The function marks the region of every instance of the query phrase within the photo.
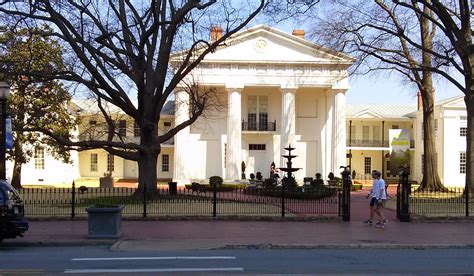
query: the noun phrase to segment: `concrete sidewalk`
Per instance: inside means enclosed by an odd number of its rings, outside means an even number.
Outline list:
[[[361,222],[368,217],[368,201],[365,197],[368,189],[351,194],[351,222],[343,222],[338,219],[331,221],[258,221],[198,220],[175,221],[165,220],[122,220],[123,236],[118,240],[100,240],[90,239],[86,237],[88,229],[87,220],[30,221],[30,228],[22,238],[4,240],[4,246],[29,246],[96,245],[100,244],[111,245],[114,250],[169,250],[192,249],[226,248],[326,248],[382,247],[399,248],[457,247],[474,248],[474,220],[454,222],[418,222],[402,223],[397,221],[395,211],[386,209],[385,214],[389,221],[387,227],[381,228],[365,225]]]
[[[453,247],[474,248],[474,223],[468,222],[434,223],[408,223],[390,222],[384,229],[366,225],[359,221],[347,222],[327,222],[313,221],[309,222],[297,221],[139,221],[126,220],[122,222],[123,236],[118,240],[96,240],[87,238],[87,220],[82,220],[68,221],[30,221],[30,229],[23,238],[4,240],[3,246],[50,246],[73,245],[112,245],[115,250],[172,250],[195,249],[224,248],[282,248],[329,248],[380,247],[400,248],[415,247]]]

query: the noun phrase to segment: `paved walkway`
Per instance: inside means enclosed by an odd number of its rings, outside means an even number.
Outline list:
[[[87,220],[30,221],[30,228],[23,238],[11,239],[4,240],[4,246],[33,246],[114,244],[112,248],[119,250],[165,250],[246,247],[254,248],[263,247],[317,248],[374,247],[463,247],[474,248],[474,222],[421,222],[403,223],[396,221],[395,212],[387,210],[388,225],[384,229],[366,225],[361,222],[368,216],[368,200],[364,198],[368,191],[364,190],[352,194],[352,210],[350,222],[332,221],[226,221],[222,220],[168,221],[152,220],[148,221],[134,220],[126,220],[122,222],[123,236],[118,240],[96,240],[87,238]]]

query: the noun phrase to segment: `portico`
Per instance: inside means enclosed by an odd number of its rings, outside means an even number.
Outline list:
[[[241,179],[243,161],[246,167],[246,178],[251,173],[261,172],[264,178],[268,177],[270,165],[274,161],[277,167],[284,166],[281,156],[284,148],[290,144],[297,149],[294,166],[302,168],[296,175],[297,180],[307,176],[313,176],[317,172],[327,175],[330,171],[338,172],[341,165],[345,165],[345,94],[348,89],[348,77],[347,68],[353,63],[353,59],[342,54],[331,51],[309,42],[302,38],[279,31],[266,26],[258,26],[237,34],[228,41],[226,45],[206,57],[193,74],[194,80],[198,79],[201,87],[217,87],[216,92],[226,105],[225,111],[215,111],[212,117],[201,118],[194,124],[178,133],[175,140],[175,153],[174,180],[185,182],[195,179],[206,179],[213,175],[219,175],[226,179],[232,181]],[[185,93],[176,92],[176,124],[187,115]]]

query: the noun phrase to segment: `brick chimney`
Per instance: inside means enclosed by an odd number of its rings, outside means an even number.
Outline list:
[[[417,104],[418,102],[417,107],[418,107],[417,110],[422,110],[423,108],[423,101],[421,95],[421,94],[419,91],[417,94]]]
[[[305,39],[305,31],[300,29],[295,29],[294,31],[293,29],[292,35],[296,36],[300,38]]]
[[[423,108],[423,100],[420,92],[417,93],[418,110],[422,110]],[[435,95],[435,90],[433,87],[433,104],[437,103],[436,102],[435,97],[436,93]]]
[[[213,26],[211,27],[210,36],[210,41],[213,42],[214,42],[221,38],[223,33],[223,29],[221,27],[217,26]]]

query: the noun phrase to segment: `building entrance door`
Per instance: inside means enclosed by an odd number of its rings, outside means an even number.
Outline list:
[[[264,179],[269,177],[270,166],[270,163],[272,163],[267,160],[267,156],[266,145],[264,144],[252,144],[250,145],[249,154],[249,169],[256,174],[257,172],[261,172]]]

